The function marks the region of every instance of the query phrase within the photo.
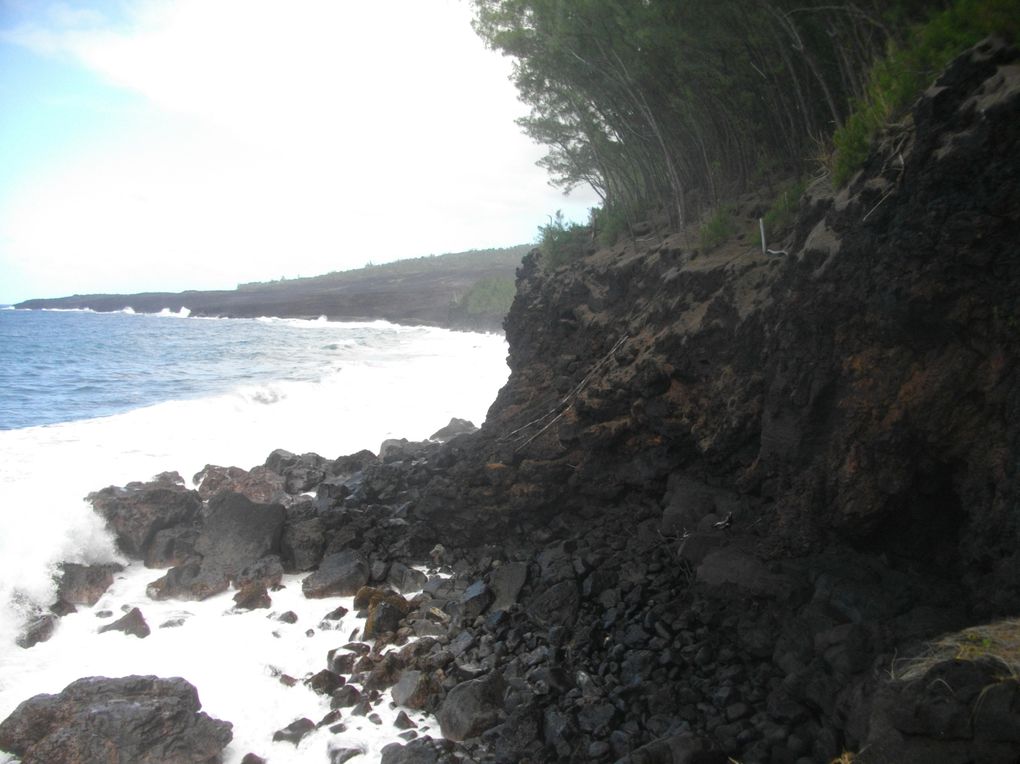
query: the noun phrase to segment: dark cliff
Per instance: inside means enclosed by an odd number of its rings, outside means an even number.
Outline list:
[[[1019,754],[1016,717],[1007,732],[948,734],[939,713],[966,715],[986,684],[952,702],[881,679],[938,634],[1020,612],[1020,527],[1017,472],[1020,423],[1020,67],[1017,50],[990,40],[955,62],[881,142],[863,170],[838,193],[819,181],[807,193],[785,255],[765,257],[748,245],[699,254],[671,234],[596,254],[548,274],[531,254],[518,272],[518,295],[506,322],[512,372],[480,433],[453,441],[437,460],[450,468],[428,482],[415,506],[422,549],[435,541],[494,557],[537,559],[525,606],[539,623],[561,625],[568,670],[600,677],[617,725],[633,721],[624,738],[610,739],[616,755],[667,731],[694,730],[748,761],[818,761],[863,746],[862,761],[1011,761]],[[592,701],[543,696],[546,750],[580,761],[603,749],[582,715]],[[726,703],[713,706],[711,691],[736,686],[758,723],[754,733],[726,716]],[[743,671],[758,671],[756,682],[723,681],[720,674],[741,672],[690,647],[744,656]],[[512,751],[530,722],[518,713],[491,736]],[[670,658],[661,668],[626,672],[628,657],[650,648]],[[628,681],[653,682],[637,694],[620,691]],[[567,573],[546,564],[562,557]]]

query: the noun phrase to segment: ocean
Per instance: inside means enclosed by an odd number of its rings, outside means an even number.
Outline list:
[[[366,754],[356,761],[377,761],[382,746],[397,739],[391,723],[397,712],[384,703],[378,708],[382,724],[351,716],[347,731],[336,735],[323,728],[299,743],[272,742],[273,732],[304,716],[317,721],[329,711],[328,700],[299,684],[288,688],[278,680],[281,673],[300,678],[325,668],[327,651],[344,643],[359,623],[349,615],[334,630],[319,628],[321,618],[345,599],[304,600],[298,576],[287,576],[270,612],[231,613],[231,593],[200,602],[152,602],[144,587],[162,573],[130,564],[98,604],[61,618],[53,639],[26,650],[14,644],[25,618],[54,601],[53,573],[58,562],[123,562],[103,524],[83,498],[92,491],[176,470],[188,481],[206,464],[252,468],[276,448],[333,458],[367,448],[376,452],[386,438],[424,439],[456,416],[480,424],[508,373],[503,337],[388,324],[264,319],[205,319],[178,315],[97,314],[86,311],[0,311],[0,662],[0,720],[34,693],[54,693],[81,676],[143,674],[185,677],[197,687],[206,713],[234,723],[234,740],[225,752],[224,764],[236,764],[250,751],[277,763],[326,760],[329,747],[361,747]],[[106,611],[119,612],[140,606],[153,632],[144,640],[118,633],[96,634]],[[422,733],[439,736],[433,720],[417,715]],[[297,623],[285,625],[271,616],[290,610],[298,614]],[[157,628],[162,622],[184,617],[179,628]],[[0,764],[15,760],[0,752]]]

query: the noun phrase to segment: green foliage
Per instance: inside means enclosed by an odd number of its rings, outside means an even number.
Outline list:
[[[629,233],[629,217],[626,210],[621,207],[602,206],[592,209],[592,222],[594,227],[596,240],[600,245],[608,247],[616,244],[620,237]]]
[[[547,225],[540,226],[538,246],[542,253],[545,267],[552,270],[584,255],[590,246],[591,238],[590,227],[566,221],[561,210],[558,210]]]
[[[853,97],[862,92],[869,64],[885,47],[890,29],[897,30],[943,0],[683,0],[475,0],[475,29],[489,46],[514,58],[514,81],[531,114],[518,121],[531,137],[549,148],[541,163],[563,189],[588,184],[601,196],[606,210],[663,208],[676,224],[683,222],[707,200],[725,199],[752,180],[763,166],[785,173],[794,168],[818,138],[846,119]],[[622,227],[606,226],[611,235]],[[887,21],[894,10],[899,20]]]
[[[781,190],[777,197],[763,217],[764,225],[769,236],[774,236],[790,227],[795,217],[799,202],[807,186],[807,180],[799,179],[787,185]]]
[[[727,206],[719,206],[701,227],[699,235],[700,248],[706,252],[713,250],[722,244],[738,231],[732,207]]]
[[[846,183],[867,158],[872,141],[880,130],[906,108],[953,58],[991,33],[998,33],[1014,40],[1020,33],[1020,0],[957,0],[950,7],[932,16],[925,24],[915,27],[905,41],[899,44],[890,43],[886,56],[875,63],[870,72],[865,97],[856,100],[852,114],[836,131],[833,137],[834,151],[830,166],[836,186]]]
[[[516,293],[516,289],[514,279],[510,277],[494,277],[478,281],[469,289],[460,302],[468,314],[472,316],[487,315],[503,315],[508,312]]]

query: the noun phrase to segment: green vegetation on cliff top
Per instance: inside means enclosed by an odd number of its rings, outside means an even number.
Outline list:
[[[901,113],[949,60],[991,32],[1015,39],[1020,23],[1020,0],[755,0],[643,0],[475,0],[475,29],[488,45],[514,59],[513,79],[531,114],[519,120],[526,133],[549,149],[541,163],[564,190],[587,183],[603,201],[587,237],[605,245],[656,210],[677,230],[705,221],[702,236],[709,247],[726,233],[724,205],[749,188],[805,175],[819,159],[839,184],[849,179],[863,161],[878,130]],[[540,228],[540,243],[551,266],[584,252],[582,226],[557,219]],[[771,223],[781,224],[791,217],[797,201],[787,186],[777,193]]]

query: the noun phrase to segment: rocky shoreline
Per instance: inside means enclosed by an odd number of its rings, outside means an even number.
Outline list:
[[[1020,624],[1020,528],[1016,453],[1020,453],[1020,259],[1020,53],[990,40],[958,59],[915,106],[910,120],[890,130],[861,174],[840,192],[814,185],[781,258],[764,258],[748,245],[697,253],[666,232],[548,273],[531,254],[518,272],[518,294],[507,320],[511,375],[481,429],[334,459],[277,452],[255,469],[208,467],[190,491],[177,475],[97,492],[91,499],[127,554],[165,572],[151,587],[150,596],[197,600],[234,589],[238,607],[263,606],[284,572],[303,572],[305,597],[353,595],[368,619],[358,641],[339,640],[313,678],[337,713],[277,733],[295,735],[387,702],[436,714],[443,739],[422,735],[385,749],[383,762],[769,762],[1015,762],[1020,756]],[[32,699],[0,725],[0,747],[32,761],[29,715],[42,701]],[[60,601],[71,608],[105,573],[64,570]],[[349,751],[333,751],[331,762],[357,761]]]

